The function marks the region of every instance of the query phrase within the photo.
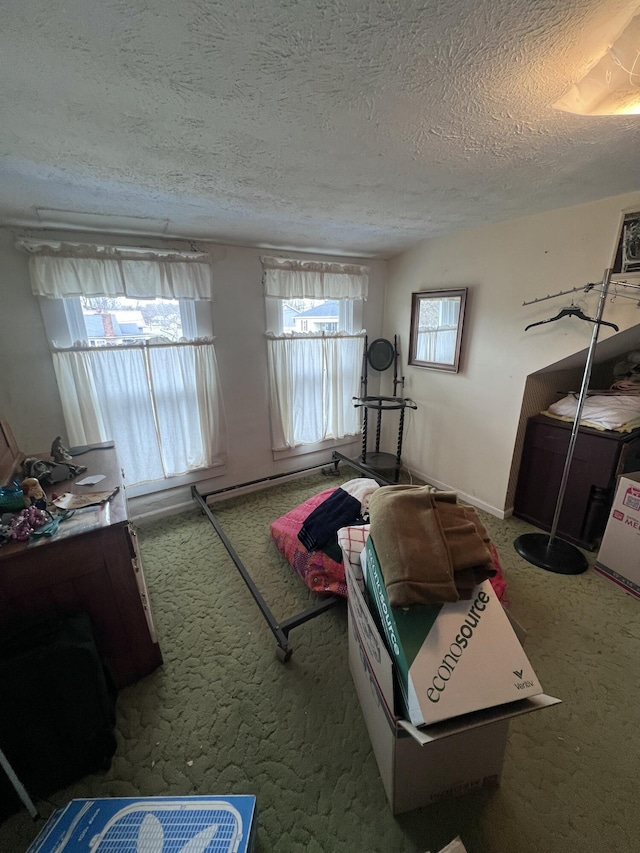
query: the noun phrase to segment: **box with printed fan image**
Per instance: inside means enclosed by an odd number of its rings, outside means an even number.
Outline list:
[[[214,850],[218,853],[251,853],[255,846],[256,826],[256,797],[248,795],[234,796],[217,796],[81,799],[73,800],[51,816],[40,834],[28,849],[27,853],[133,853],[137,851],[149,853],[186,853],[192,851]]]

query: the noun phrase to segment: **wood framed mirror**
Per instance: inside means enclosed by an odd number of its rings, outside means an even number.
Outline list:
[[[396,357],[396,350],[394,345],[389,340],[382,338],[378,338],[371,343],[368,347],[366,355],[368,363],[372,368],[379,372],[385,371],[393,364]]]
[[[458,373],[459,368],[464,316],[467,293],[467,288],[452,290],[439,290],[415,292],[412,294],[409,360],[410,365]]]

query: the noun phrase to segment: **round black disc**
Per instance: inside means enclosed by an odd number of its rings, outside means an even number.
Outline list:
[[[585,557],[579,549],[569,543],[542,533],[531,533],[522,535],[515,540],[514,546],[519,555],[532,564],[551,572],[570,575],[583,573],[588,569],[588,563]]]

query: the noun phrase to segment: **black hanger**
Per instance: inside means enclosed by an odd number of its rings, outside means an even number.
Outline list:
[[[525,331],[535,326],[552,322],[568,316],[574,316],[582,320],[594,323],[598,322],[596,319],[589,317],[583,313],[581,309],[573,307],[562,309],[557,315],[551,318],[531,324],[525,327]],[[600,319],[599,324],[609,326],[613,328],[617,333],[619,330],[618,326],[612,323]]]

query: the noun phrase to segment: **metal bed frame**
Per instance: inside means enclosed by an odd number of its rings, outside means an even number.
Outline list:
[[[289,642],[289,632],[299,626],[332,608],[345,599],[340,596],[331,595],[321,599],[318,603],[284,620],[277,620],[224,531],[218,519],[207,502],[208,498],[236,491],[240,489],[283,478],[311,472],[320,468],[327,477],[337,475],[339,462],[344,462],[360,472],[374,479],[382,485],[390,485],[391,481],[357,461],[334,452],[329,463],[324,463],[295,471],[269,476],[240,484],[200,494],[195,484],[191,486],[191,495],[200,507],[203,514],[207,517],[235,565],[261,612],[276,641],[276,657],[283,663],[289,661],[293,653],[293,649]],[[335,467],[333,471],[329,467],[332,463]]]

